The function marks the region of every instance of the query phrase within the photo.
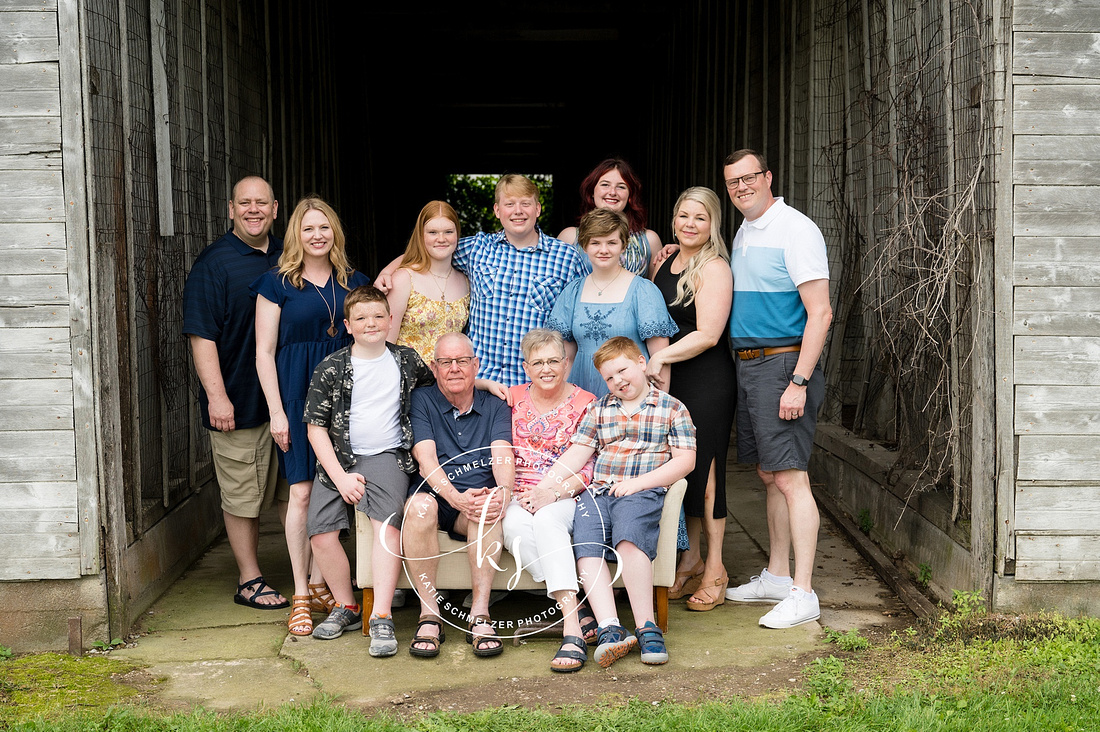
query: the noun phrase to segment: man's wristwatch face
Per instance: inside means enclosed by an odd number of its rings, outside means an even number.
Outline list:
[[[804,386],[808,383],[808,379],[798,374],[794,374],[791,379],[791,382],[797,386]]]

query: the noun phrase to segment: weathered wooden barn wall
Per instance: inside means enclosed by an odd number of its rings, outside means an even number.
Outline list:
[[[99,528],[99,503],[92,410],[91,324],[80,134],[78,37],[59,28],[75,28],[76,7],[74,2],[7,0],[0,2],[0,296],[0,614],[4,619],[0,642],[14,648],[53,646],[65,636],[68,616],[82,615],[86,632],[98,638],[106,633],[107,611]]]
[[[868,511],[875,539],[912,563],[932,565],[937,589],[988,589],[992,583],[994,498],[993,326],[994,169],[998,76],[994,24],[1008,5],[998,2],[875,0],[727,3],[695,0],[677,14],[668,48],[667,84],[654,96],[649,165],[668,185],[658,188],[653,210],[667,212],[679,190],[689,185],[709,185],[722,194],[722,157],[739,147],[765,151],[773,174],[773,192],[814,219],[824,233],[830,258],[834,322],[825,355],[827,394],[811,478],[853,514]],[[738,225],[732,205],[724,200],[727,237]]]
[[[324,41],[328,10],[260,0],[48,0],[0,0],[0,232],[0,485],[0,610],[5,618],[3,644],[18,648],[65,647],[68,616],[84,615],[86,642],[120,634],[220,532],[220,510],[206,436],[196,406],[197,383],[181,328],[181,295],[186,274],[200,250],[228,228],[226,204],[232,182],[247,173],[268,176],[286,207],[308,191],[319,191],[342,207],[337,176],[332,58]]]
[[[1003,269],[1002,300],[1007,306],[998,345],[1006,373],[999,410],[1014,417],[1005,427],[999,448],[1008,456],[1001,472],[998,519],[1002,552],[998,556],[1004,582],[997,584],[1002,603],[1023,606],[1057,602],[1066,607],[1100,613],[1100,426],[1100,215],[1097,167],[1100,157],[1100,55],[1095,42],[1100,29],[1100,1],[1015,0],[1011,20],[1011,169],[1006,171],[1005,201],[1013,246]]]

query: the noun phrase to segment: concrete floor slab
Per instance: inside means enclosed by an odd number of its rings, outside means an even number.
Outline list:
[[[323,692],[353,705],[399,704],[408,695],[417,699],[449,690],[464,690],[487,680],[539,689],[602,680],[643,684],[663,675],[748,667],[770,668],[821,647],[821,626],[843,630],[883,625],[889,615],[906,614],[905,608],[832,523],[823,517],[814,580],[822,605],[822,621],[780,631],[761,628],[757,622],[770,606],[727,603],[708,613],[688,612],[683,599],[671,603],[667,641],[671,660],[665,667],[644,666],[635,652],[605,671],[591,661],[579,675],[564,676],[551,672],[548,665],[559,643],[557,629],[514,646],[510,640],[502,657],[475,659],[459,628],[447,628],[448,639],[437,659],[414,659],[406,651],[419,613],[413,596],[408,606],[394,612],[400,648],[398,656],[378,660],[368,656],[369,639],[356,630],[330,642],[289,636],[286,631],[287,611],[256,611],[231,602],[237,579],[235,563],[224,539],[213,547],[144,615],[136,645],[115,652],[118,657],[147,664],[152,674],[165,677],[164,700],[218,710],[247,709],[309,699]],[[766,565],[767,533],[763,490],[752,469],[730,464],[727,483],[728,517],[723,555],[733,585],[747,581]],[[261,564],[270,583],[289,596],[291,588],[286,550],[279,524],[272,514],[261,525]],[[520,619],[547,609],[547,598],[515,592],[492,609],[495,620]],[[622,621],[630,628],[631,618],[624,599],[619,602]]]

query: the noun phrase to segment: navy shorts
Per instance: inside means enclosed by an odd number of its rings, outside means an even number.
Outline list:
[[[758,464],[761,470],[770,472],[791,469],[807,471],[812,448],[818,412],[824,399],[825,385],[824,374],[816,367],[807,384],[806,403],[803,416],[793,420],[784,420],[779,418],[779,405],[781,397],[789,384],[799,357],[799,352],[788,352],[747,360],[735,359],[737,372],[738,394],[736,421],[738,462]]]
[[[660,523],[667,488],[645,490],[626,496],[616,497],[606,493],[595,495],[585,492],[578,496],[575,509],[573,535],[575,557],[601,557],[605,559],[615,559],[613,548],[623,541],[629,542],[645,553],[651,561],[656,557]]]

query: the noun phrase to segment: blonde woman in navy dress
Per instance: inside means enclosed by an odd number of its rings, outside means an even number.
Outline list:
[[[279,449],[280,468],[289,483],[291,494],[284,523],[295,586],[288,626],[292,635],[311,635],[313,628],[311,611],[327,612],[326,605],[334,601],[318,572],[311,573],[311,552],[306,526],[310,494],[317,464],[303,420],[306,395],[314,369],[326,356],[352,342],[343,325],[343,302],[348,291],[371,281],[365,275],[351,268],[346,257],[344,232],[334,209],[318,197],[310,196],[300,200],[290,218],[278,268],[265,274],[251,286],[256,298],[257,370],[270,412],[271,433]]]

